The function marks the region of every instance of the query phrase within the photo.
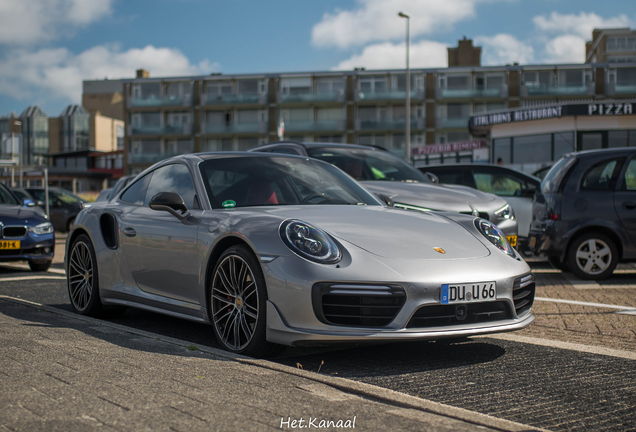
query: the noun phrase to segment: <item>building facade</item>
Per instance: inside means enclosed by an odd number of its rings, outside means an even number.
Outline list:
[[[205,151],[246,150],[262,143],[277,140],[279,127],[284,123],[284,138],[296,140],[369,144],[381,146],[405,158],[405,70],[372,70],[357,69],[352,71],[234,75],[215,74],[207,76],[154,78],[141,69],[136,79],[120,80],[126,126],[124,142],[126,173],[137,173],[157,161],[176,154]],[[518,108],[530,108],[569,103],[591,103],[634,99],[636,95],[636,65],[628,62],[590,62],[581,64],[480,66],[480,47],[472,47],[472,40],[461,40],[458,47],[449,49],[449,68],[411,69],[411,142],[413,147],[470,141],[475,139],[469,128],[469,119],[475,115]],[[428,153],[420,164],[473,161],[473,152]],[[591,46],[614,44],[602,29]],[[106,81],[85,81],[84,88],[97,87]],[[109,79],[108,86],[114,86],[115,81]]]
[[[49,120],[47,115],[42,109],[37,106],[29,106],[20,116],[22,135],[21,165],[37,165],[46,164],[46,156],[49,152]]]

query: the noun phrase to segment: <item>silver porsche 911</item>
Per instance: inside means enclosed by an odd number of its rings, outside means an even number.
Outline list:
[[[66,265],[69,296],[74,309],[81,314],[98,315],[134,307],[211,324],[218,342],[227,350],[251,356],[270,356],[282,345],[330,344],[340,341],[363,342],[436,339],[510,331],[523,328],[533,322],[534,279],[528,266],[509,244],[500,229],[491,222],[473,216],[451,213],[430,213],[390,208],[343,172],[327,163],[305,157],[252,153],[211,153],[173,157],[152,166],[107,202],[96,203],[79,214],[66,242]]]

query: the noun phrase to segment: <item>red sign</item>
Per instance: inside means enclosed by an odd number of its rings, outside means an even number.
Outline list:
[[[476,149],[483,148],[485,144],[484,141],[463,141],[461,142],[457,142],[442,144],[428,145],[420,147],[416,147],[412,148],[412,155],[414,156],[432,154],[445,153],[461,151],[467,151]]]

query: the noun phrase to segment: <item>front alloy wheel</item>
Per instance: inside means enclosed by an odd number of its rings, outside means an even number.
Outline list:
[[[605,235],[597,233],[589,233],[574,240],[569,249],[568,256],[569,268],[578,276],[583,279],[592,279],[597,280],[609,277],[613,272],[617,265],[618,257],[618,251],[613,241]]]
[[[99,296],[95,253],[91,241],[86,235],[81,234],[74,242],[70,250],[67,273],[67,280],[69,296],[72,305],[76,312],[86,315],[97,316],[102,310],[102,305]]]
[[[231,247],[222,254],[214,270],[210,292],[211,312],[211,318],[215,333],[218,341],[226,350],[255,357],[262,357],[271,355],[275,346],[266,341],[266,321],[265,317],[266,299],[265,281],[259,264],[251,251],[245,246],[239,245]]]

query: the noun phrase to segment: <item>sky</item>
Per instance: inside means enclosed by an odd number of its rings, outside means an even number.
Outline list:
[[[50,117],[58,116],[67,105],[81,102],[82,79],[133,78],[136,69],[145,68],[155,77],[213,74],[350,70],[357,66],[372,69],[396,69],[405,67],[405,20],[396,16],[400,10],[410,14],[411,68],[447,67],[447,48],[465,36],[482,48],[482,65],[576,63],[584,62],[585,41],[590,40],[592,28],[636,27],[636,0],[327,0],[313,1],[303,0],[0,0],[0,116],[16,111],[19,115],[28,105],[39,105]]]

